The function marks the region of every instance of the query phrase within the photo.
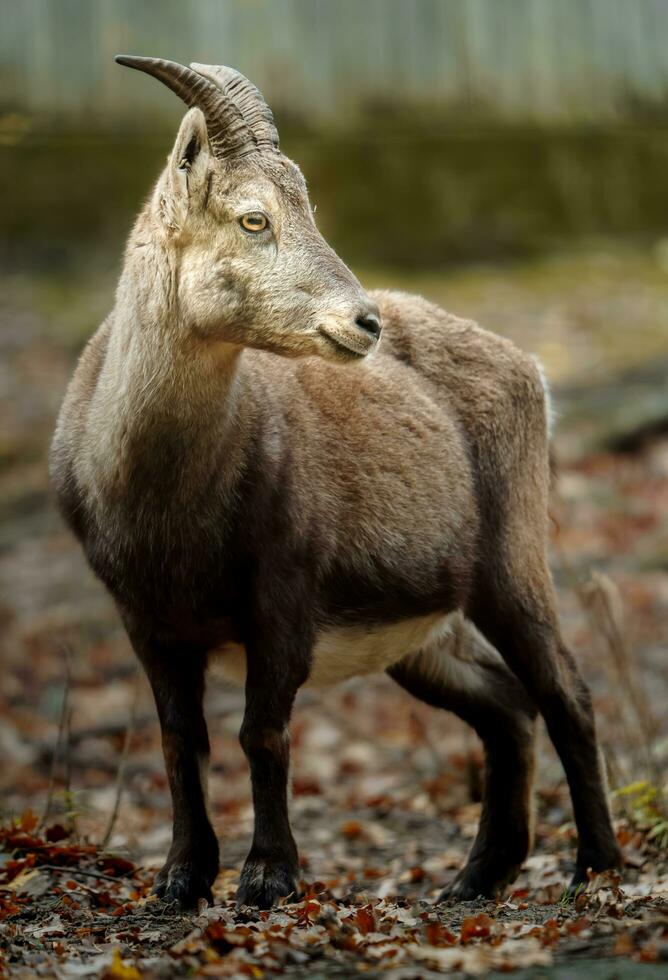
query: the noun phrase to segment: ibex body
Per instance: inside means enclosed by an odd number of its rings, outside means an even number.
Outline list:
[[[239,887],[238,901],[266,906],[297,889],[298,861],[288,818],[288,721],[298,687],[384,670],[419,699],[456,712],[476,729],[486,746],[486,785],[480,829],[468,862],[447,892],[463,898],[496,893],[515,875],[530,846],[534,720],[540,709],[568,774],[580,839],[575,880],[620,862],[607,807],[589,695],[560,636],[546,555],[549,466],[545,391],[536,363],[508,342],[411,295],[366,292],[317,232],[299,169],[281,154],[270,113],[254,86],[230,69],[180,66],[151,59],[123,59],[163,80],[191,105],[166,168],[130,236],[114,310],[85,349],[61,411],[52,452],[52,477],[63,513],[81,541],[91,566],[113,594],[155,695],[174,807],[174,844],[155,885],[159,894],[189,904],[208,896],[218,868],[218,846],[206,810],[207,731],[202,709],[205,670],[212,660],[246,684],[246,709],[240,737],[251,767],[256,829]],[[449,615],[463,613],[489,641],[454,650],[445,639]]]

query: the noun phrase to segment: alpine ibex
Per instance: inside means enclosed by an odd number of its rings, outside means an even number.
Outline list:
[[[480,828],[467,863],[444,894],[462,899],[495,894],[514,877],[530,848],[534,721],[540,710],[567,773],[579,836],[575,883],[621,862],[606,799],[590,695],[561,637],[546,556],[549,477],[546,394],[538,366],[509,342],[416,297],[394,292],[367,293],[317,231],[302,174],[280,151],[271,112],[252,83],[231,68],[119,56],[119,62],[157,77],[189,106],[164,171],[130,234],[113,311],[86,346],[65,398],[52,447],[52,479],[64,517],[82,544],[91,566],[112,594],[154,691],[173,802],[173,844],[154,886],[158,895],[189,905],[210,894],[218,869],[218,844],[207,813],[205,782],[209,745],[202,705],[206,666],[214,659],[245,682],[246,704],[240,739],[251,769],[256,830],[238,887],[238,902],[266,907],[298,890],[298,857],[288,818],[289,719],[297,689],[383,670],[414,696],[462,716],[485,742],[486,776]],[[487,641],[454,652],[446,639],[448,617],[466,615]]]

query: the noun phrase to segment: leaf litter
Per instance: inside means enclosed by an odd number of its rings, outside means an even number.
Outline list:
[[[565,964],[571,976],[592,963],[629,964],[635,975],[647,966],[668,970],[668,822],[665,785],[668,753],[668,437],[660,431],[638,441],[632,452],[575,452],[572,429],[553,504],[553,557],[565,630],[591,686],[610,777],[616,832],[627,862],[622,875],[596,875],[573,901],[563,898],[573,862],[575,835],[563,774],[543,731],[538,738],[536,845],[519,876],[502,900],[434,905],[435,898],[462,865],[473,840],[480,811],[482,756],[477,739],[456,719],[415,702],[382,677],[299,698],[293,721],[293,822],[302,857],[304,895],[270,912],[235,908],[235,891],[253,826],[247,765],[238,744],[243,696],[211,680],[207,705],[212,747],[211,808],[224,862],[215,886],[213,907],[185,915],[149,896],[151,883],[168,850],[170,809],[155,713],[145,683],[136,694],[135,662],[111,604],[46,502],[43,467],[54,407],[70,369],[72,356],[51,339],[48,323],[12,347],[14,310],[0,309],[0,348],[12,378],[20,379],[33,344],[49,366],[37,385],[26,376],[26,400],[0,387],[0,408],[7,407],[10,464],[0,469],[0,656],[4,667],[0,698],[0,823],[0,978],[121,978],[214,977],[386,977],[477,976],[521,970],[544,972]],[[608,314],[604,296],[588,304],[589,316]],[[502,313],[511,325],[517,313],[508,302]]]

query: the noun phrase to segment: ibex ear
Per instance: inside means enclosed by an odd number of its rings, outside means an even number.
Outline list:
[[[183,118],[169,161],[165,180],[159,188],[158,205],[161,218],[169,230],[177,231],[183,228],[189,212],[198,209],[198,205],[204,201],[205,191],[211,156],[205,119],[200,109],[192,107]]]

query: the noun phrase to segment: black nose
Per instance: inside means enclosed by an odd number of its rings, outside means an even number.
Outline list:
[[[377,339],[380,335],[381,331],[381,325],[379,317],[374,314],[366,313],[356,319],[356,325]]]

